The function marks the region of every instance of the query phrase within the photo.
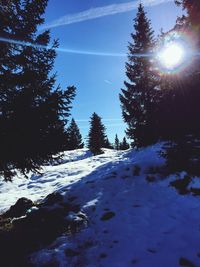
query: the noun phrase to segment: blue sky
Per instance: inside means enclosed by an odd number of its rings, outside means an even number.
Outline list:
[[[121,139],[124,135],[125,126],[122,120],[120,104],[118,96],[123,85],[125,77],[125,67],[126,57],[120,56],[87,55],[81,54],[58,52],[54,70],[57,72],[57,81],[63,88],[69,85],[75,85],[77,88],[77,95],[73,104],[72,115],[78,123],[82,134],[85,139],[88,133],[88,121],[91,115],[95,110],[103,119],[104,124],[106,125],[108,137],[113,141],[116,132]],[[127,46],[130,39],[130,34],[133,30],[133,18],[135,17],[137,10],[131,10],[126,12],[83,21],[55,27],[51,29],[51,37],[59,39],[60,47],[68,49],[89,52],[123,54],[127,54]],[[93,15],[96,7],[105,7],[99,11],[106,10],[106,6],[115,4],[115,8],[120,4],[127,3],[127,1],[113,0],[50,0],[46,12],[45,17],[47,26],[56,21],[57,25],[59,18],[62,25],[62,16],[69,16],[65,20],[69,21],[70,17],[80,17],[79,13],[84,11],[90,9],[88,14]],[[156,33],[162,28],[166,31],[173,27],[177,15],[181,15],[181,9],[175,6],[174,2],[169,0],[164,0],[169,2],[145,8],[149,18]],[[163,0],[144,0],[154,2]]]

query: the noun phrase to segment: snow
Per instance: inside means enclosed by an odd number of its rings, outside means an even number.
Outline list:
[[[4,182],[3,179],[0,182],[0,213],[4,212],[20,198],[25,196],[33,201],[39,201],[46,197],[49,194],[53,192],[58,191],[67,186],[77,182],[84,177],[88,175],[97,168],[109,162],[118,160],[124,152],[118,152],[113,150],[105,149],[105,154],[94,157],[92,155],[87,149],[80,149],[78,150],[65,152],[62,160],[59,165],[57,161],[54,162],[54,166],[44,166],[41,171],[42,175],[30,173],[29,172],[28,179],[18,173],[13,179],[13,182]]]
[[[188,187],[189,189],[193,188],[200,189],[200,181],[199,177],[194,177],[190,183]]]
[[[70,152],[66,152],[64,161],[68,163],[44,167],[44,175],[38,176],[30,175],[30,181],[18,178],[13,183],[1,184],[0,205],[1,210],[6,210],[18,197],[26,196],[36,201],[56,190],[62,192],[65,201],[74,196],[73,204],[80,204],[81,210],[80,215],[87,215],[88,223],[78,232],[72,235],[64,235],[59,237],[49,246],[31,255],[31,260],[34,266],[49,266],[56,262],[55,266],[64,267],[127,267],[131,266],[144,267],[180,267],[180,259],[185,258],[193,263],[196,267],[200,266],[200,218],[199,208],[200,204],[199,198],[191,195],[179,195],[175,189],[169,186],[170,182],[175,179],[175,174],[164,179],[157,174],[153,174],[156,178],[156,182],[148,182],[146,178],[150,169],[163,166],[165,161],[158,152],[162,150],[163,143],[158,144],[137,151],[129,150],[125,152],[105,149],[105,154],[92,157],[86,149]],[[68,218],[74,219],[76,214],[70,213]],[[140,167],[140,171],[136,176],[135,167]],[[197,177],[194,183],[199,184]],[[15,198],[13,194],[19,194]]]

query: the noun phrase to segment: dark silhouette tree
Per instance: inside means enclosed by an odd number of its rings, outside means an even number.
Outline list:
[[[0,41],[0,148],[0,170],[4,175],[6,179],[10,179],[14,174],[14,169],[18,169],[25,174],[30,171],[38,171],[41,165],[46,163],[52,159],[52,155],[64,150],[66,135],[65,126],[70,110],[72,101],[75,96],[75,87],[72,86],[63,91],[59,86],[55,88],[56,75],[52,73],[56,53],[55,49],[59,46],[56,40],[50,47],[50,35],[49,31],[37,34],[37,27],[44,22],[43,16],[48,0],[24,0],[6,1],[0,0],[0,37],[4,38],[4,42]]]
[[[115,137],[115,141],[114,148],[117,150],[121,149],[120,148],[120,142],[118,138],[118,137],[117,133]]]
[[[180,6],[181,5],[183,9],[184,10],[186,11],[186,15],[182,16],[181,21],[179,20],[180,22],[184,22],[187,26],[192,27],[197,25],[200,24],[200,19],[199,15],[200,11],[200,2],[197,0],[175,0],[175,3]],[[200,31],[200,29],[195,27],[195,31]]]
[[[105,127],[102,122],[100,117],[95,113],[93,113],[90,119],[90,128],[88,138],[88,147],[93,154],[95,155],[103,153],[103,152],[102,148],[105,147],[106,139],[107,137],[105,133]]]
[[[126,150],[130,148],[130,146],[126,139],[126,137],[124,137],[122,141],[121,143],[120,141],[120,150]]]
[[[200,131],[200,89],[200,74],[199,70],[200,66],[200,58],[195,56],[189,66],[185,68],[176,76],[168,75],[168,77],[170,88],[165,88],[165,93],[162,98],[160,104],[160,111],[158,121],[159,127],[159,131],[162,129],[161,135],[162,139],[166,139],[174,141],[166,145],[164,154],[166,158],[166,165],[169,173],[176,172],[185,171],[192,176],[198,176],[200,173],[200,151],[199,147]],[[182,36],[186,35],[191,37],[191,39],[187,39],[186,45],[188,46],[188,52],[191,44],[194,54],[199,51],[200,47],[200,1],[196,0],[178,0],[175,2],[185,10],[184,15],[178,19],[176,25],[170,32],[170,34],[174,32]]]
[[[72,118],[71,122],[67,130],[67,150],[71,150],[80,149],[84,147],[84,143],[83,143],[81,134],[79,129],[74,119]]]
[[[200,76],[199,72],[200,64],[200,58],[195,56],[193,59],[191,64],[176,75],[167,75],[164,78],[166,83],[162,86],[163,90],[162,98],[159,105],[159,113],[157,117],[158,119],[159,131],[161,131],[161,137],[165,139],[177,140],[189,134],[200,136],[200,125],[199,121],[200,113],[200,108],[199,104],[200,100],[200,93],[199,89],[200,83]],[[176,25],[170,32],[171,36],[175,32],[175,35],[183,36],[186,34],[191,37],[190,42],[188,38],[186,43],[188,50],[192,47],[194,55],[200,48],[200,2],[195,0],[190,1],[186,0],[175,1],[179,5],[181,5],[186,12],[182,17],[178,18]]]
[[[126,89],[122,89],[120,97],[123,119],[128,125],[126,132],[127,136],[132,140],[132,146],[140,146],[147,145],[155,141],[155,122],[154,118],[155,108],[154,103],[157,96],[157,76],[152,67],[151,56],[154,46],[153,30],[151,28],[150,22],[147,18],[142,4],[140,3],[134,25],[134,33],[131,34],[132,40],[129,44],[128,62],[126,64],[126,74],[129,81],[124,82]]]
[[[113,146],[109,140],[107,136],[105,140],[104,148],[113,149]]]

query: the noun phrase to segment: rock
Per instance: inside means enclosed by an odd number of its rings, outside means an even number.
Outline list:
[[[196,265],[195,265],[190,261],[188,259],[181,257],[183,258],[180,258],[179,262],[180,266],[192,267],[196,267]]]
[[[20,198],[14,205],[10,207],[10,208],[4,215],[7,217],[13,218],[15,217],[17,218],[25,215],[28,209],[29,209],[34,206],[33,202],[29,199],[25,198]]]
[[[56,204],[57,204],[63,200],[63,197],[60,193],[56,192],[51,194],[50,194],[45,198],[43,203],[42,204],[48,205],[50,206]]]
[[[64,234],[71,234],[77,232],[83,226],[85,226],[87,218],[79,209],[79,205],[73,205],[71,202],[65,203],[61,194],[56,193],[50,195],[34,209],[32,207],[33,203],[25,199],[19,201],[8,211],[7,216],[16,215],[21,217],[15,218],[2,216],[2,220],[0,216],[0,237],[1,259],[1,266],[11,267],[16,266],[33,266],[28,263],[29,259],[27,256],[34,251],[35,251],[50,244],[58,237]],[[66,217],[71,213],[76,213],[75,220],[69,221]],[[56,266],[57,263],[52,263],[45,266]],[[25,216],[23,216],[22,210],[25,212]],[[66,252],[69,256],[70,251]],[[26,264],[23,264],[24,260]],[[72,250],[71,254],[73,254]]]
[[[103,214],[101,218],[102,222],[103,221],[109,220],[115,216],[115,213],[113,212],[107,212]]]
[[[191,188],[190,190],[193,194],[195,196],[200,196],[200,189],[198,188]]]
[[[170,185],[176,188],[179,193],[184,195],[185,194],[189,193],[189,189],[188,191],[187,187],[191,181],[191,178],[188,176],[186,176],[182,179],[178,179],[174,181],[171,182]]]

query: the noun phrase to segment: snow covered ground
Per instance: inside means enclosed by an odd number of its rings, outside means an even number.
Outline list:
[[[144,267],[157,267],[200,266],[200,199],[191,195],[179,195],[175,189],[168,185],[176,177],[172,175],[164,179],[159,179],[155,173],[156,182],[148,182],[149,168],[162,166],[165,161],[158,154],[163,144],[158,144],[142,150],[136,151],[119,152],[105,149],[105,154],[93,157],[86,149],[65,153],[64,162],[70,162],[54,166],[48,166],[44,168],[44,174],[40,176],[31,175],[29,180],[17,178],[14,182],[0,185],[0,209],[5,210],[20,197],[27,197],[33,200],[39,200],[56,190],[62,193],[66,201],[71,198],[74,204],[79,204],[83,213],[87,215],[88,224],[77,233],[70,236],[62,235],[48,247],[33,254],[31,258],[35,266],[84,267],[127,267],[131,266]]]
[[[41,171],[42,175],[29,173],[27,180],[23,175],[19,174],[13,178],[13,182],[4,182],[3,179],[0,182],[0,213],[4,212],[20,198],[25,196],[33,201],[40,201],[49,194],[65,187],[78,181],[88,175],[92,172],[98,167],[113,161],[119,161],[124,152],[119,152],[112,150],[105,149],[105,154],[96,157],[92,157],[91,153],[86,149],[80,149],[73,151],[65,152],[62,160],[60,164],[56,162],[55,166],[44,166]]]

